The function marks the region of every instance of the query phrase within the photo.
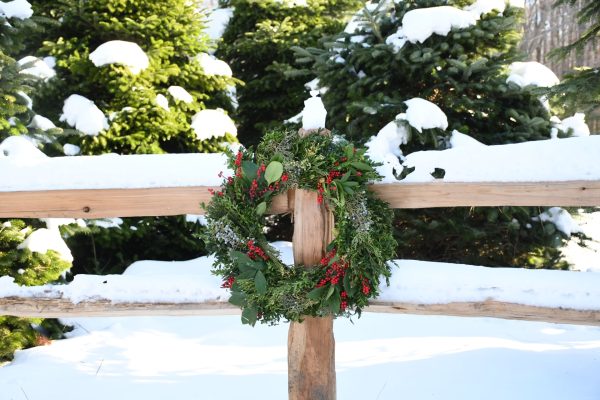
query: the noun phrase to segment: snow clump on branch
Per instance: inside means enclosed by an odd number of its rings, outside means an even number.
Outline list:
[[[99,67],[110,64],[120,64],[128,67],[132,74],[136,74],[149,67],[149,58],[141,48],[140,46],[135,43],[126,41],[114,40],[105,43],[101,45],[89,55],[89,59],[93,62],[96,67]]]

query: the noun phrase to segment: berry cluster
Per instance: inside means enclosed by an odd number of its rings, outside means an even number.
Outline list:
[[[222,283],[221,288],[231,289],[235,281],[235,277],[234,276],[230,276]]]
[[[253,260],[254,260],[258,257],[264,260],[265,261],[269,260],[269,258],[264,251],[264,250],[259,247],[255,245],[253,240],[249,240],[247,243],[249,250],[246,254]]]

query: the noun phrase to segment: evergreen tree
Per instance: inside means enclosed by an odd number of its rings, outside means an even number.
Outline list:
[[[600,109],[600,66],[580,66],[582,67],[564,77],[564,81],[550,89],[549,93],[554,97],[555,101],[563,106],[569,114],[577,111],[590,112]],[[600,2],[593,0],[584,0],[577,19],[578,23],[584,25],[589,25],[588,30],[579,38],[574,42],[561,49],[557,49],[553,54],[559,58],[567,56],[571,52],[581,52],[588,43],[597,43],[600,39]],[[555,6],[566,4],[575,5],[578,0],[557,0]]]
[[[225,127],[213,118],[203,123],[196,115],[204,115],[216,108],[231,109],[230,87],[236,83],[225,65],[208,55],[209,43],[199,2],[186,0],[62,0],[55,2],[32,0],[35,12],[61,23],[46,25],[45,40],[37,55],[56,57],[56,77],[43,84],[34,99],[39,108],[56,122],[69,105],[64,103],[71,95],[80,95],[94,103],[76,97],[74,107],[82,103],[97,115],[95,130],[76,120],[66,122],[88,133],[69,137],[69,142],[80,147],[83,154],[98,154],[112,152],[123,154],[195,152],[213,152],[222,150],[235,139],[235,127],[225,114],[215,111],[208,115],[225,121]],[[120,228],[106,229],[94,223],[67,239],[75,257],[73,273],[120,273],[135,260],[146,259],[180,260],[201,256],[204,251],[203,243],[192,238],[200,229],[199,224],[189,223],[182,217],[166,218],[126,218]],[[121,62],[99,65],[105,55],[114,56],[115,52],[99,53],[99,48],[114,41],[126,41],[130,56],[137,51],[137,63],[147,55],[148,67],[137,69]]]
[[[88,134],[70,140],[80,146],[84,154],[99,154],[109,152],[123,154],[191,152],[212,152],[222,150],[224,142],[234,142],[235,129],[197,133],[192,126],[193,115],[206,108],[231,108],[226,90],[236,82],[230,77],[210,69],[214,60],[207,58],[208,38],[204,31],[204,17],[197,1],[175,0],[164,1],[142,0],[63,0],[50,5],[44,0],[31,1],[37,11],[60,20],[60,25],[46,30],[44,46],[40,50],[40,55],[55,56],[57,77],[48,82],[34,99],[40,111],[57,121],[63,112],[64,102],[73,93],[91,100],[110,121],[102,122],[100,129],[89,129]],[[114,41],[124,41],[130,43],[124,48],[98,50],[101,46]],[[135,56],[134,63],[142,62],[142,67],[128,66],[121,62],[102,57],[131,58]],[[104,52],[91,57],[95,50]]]
[[[246,84],[237,89],[239,107],[235,115],[240,128],[240,141],[247,145],[258,143],[263,132],[271,127],[280,125],[294,114],[302,110],[303,101],[308,94],[304,85],[316,76],[308,70],[298,74],[291,46],[311,47],[316,45],[323,35],[331,35],[342,29],[351,12],[355,11],[363,2],[359,0],[309,0],[305,1],[283,0],[227,0],[221,2],[221,6],[233,7],[234,11],[218,48],[217,55],[231,65],[234,75]]]
[[[28,127],[34,114],[30,107],[28,97],[35,79],[32,75],[20,73],[23,68],[11,56],[23,51],[24,41],[28,33],[36,29],[35,23],[31,21],[29,13],[20,13],[10,16],[0,11],[0,143],[8,137],[29,134],[35,134],[36,130]],[[35,227],[41,224],[37,221],[31,221],[29,225],[21,220],[1,220],[0,225],[0,276],[10,276],[19,285],[37,285],[57,280],[70,266],[70,262],[51,249],[45,253],[32,252],[22,245],[27,237],[34,232]],[[16,350],[38,344],[42,339],[42,331],[49,336],[49,330],[62,329],[59,323],[53,320],[27,319],[4,316],[0,316],[0,361],[9,360]],[[0,157],[6,156],[5,149],[1,149]]]
[[[441,108],[448,116],[448,129],[410,130],[411,137],[402,149],[406,153],[421,150],[446,147],[449,134],[455,129],[489,145],[544,139],[549,138],[551,126],[548,112],[532,89],[507,82],[509,64],[520,59],[515,47],[520,37],[518,30],[523,10],[507,5],[504,10],[486,9],[481,13],[471,9],[487,4],[470,0],[406,0],[401,2],[381,1],[368,5],[356,15],[343,33],[324,41],[322,49],[295,49],[301,59],[312,62],[311,67],[317,71],[320,86],[326,90],[322,97],[328,111],[328,125],[345,133],[354,140],[364,142],[406,109],[405,101],[417,97],[427,99]],[[565,267],[555,246],[561,242],[560,234],[551,225],[531,224],[531,217],[541,212],[534,209],[504,207],[499,209],[432,209],[419,211],[399,210],[397,214],[399,257],[503,266]],[[431,33],[419,38],[435,18],[430,15],[420,15],[411,29],[409,20],[420,13],[429,13],[442,6],[436,18],[445,19],[450,14],[456,15],[457,25],[444,34]],[[441,26],[431,26],[433,33]],[[412,11],[411,15],[404,22],[404,17]]]

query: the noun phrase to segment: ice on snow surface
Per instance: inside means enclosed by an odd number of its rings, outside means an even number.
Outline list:
[[[55,70],[43,60],[36,57],[30,56],[26,56],[18,61],[18,63],[21,67],[26,66],[28,68],[21,69],[19,73],[32,75],[37,77],[40,79],[47,80],[55,76],[56,74]]]
[[[181,101],[188,104],[193,102],[193,98],[191,94],[181,86],[170,86],[168,89],[169,94],[175,99],[179,101]]]
[[[93,62],[95,66],[99,67],[110,64],[120,64],[128,67],[133,74],[137,74],[149,66],[149,59],[148,57],[138,44],[131,42],[118,40],[114,40],[102,44],[89,55],[89,59]]]
[[[26,0],[15,0],[7,2],[0,2],[0,14],[4,15],[7,18],[28,19],[33,15],[33,11],[30,3]]]
[[[215,137],[222,137],[228,133],[237,137],[237,129],[232,119],[221,109],[206,109],[195,114],[192,118],[191,127],[195,132],[199,140],[206,140]]]
[[[233,73],[230,67],[226,62],[222,61],[207,53],[201,53],[196,56],[196,59],[204,70],[207,75],[226,76],[231,77]]]
[[[559,83],[559,78],[554,73],[554,72],[547,67],[537,62],[531,61],[529,62],[514,62],[509,67],[509,76],[506,82],[508,83],[512,82],[521,87],[525,87],[531,85],[539,87],[548,87],[553,86]]]
[[[86,134],[92,136],[98,135],[101,131],[109,128],[108,120],[99,108],[94,103],[94,102],[80,95],[75,94],[66,99],[63,108],[63,113],[60,118],[60,121],[66,121],[69,125]]]

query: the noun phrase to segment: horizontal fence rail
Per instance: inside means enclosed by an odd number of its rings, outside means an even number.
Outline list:
[[[94,299],[74,303],[69,300],[51,296],[45,297],[10,297],[0,298],[0,315],[23,317],[57,318],[62,317],[107,317],[130,316],[191,316],[240,314],[239,308],[226,302],[214,301],[198,303],[142,302],[120,303],[105,299]],[[466,317],[490,317],[514,320],[524,320],[568,324],[600,326],[600,310],[579,310],[575,309],[542,307],[490,300],[479,302],[456,302],[441,304],[404,303],[374,300],[364,311],[369,312],[388,313],[395,314],[440,315]]]
[[[204,214],[201,203],[209,203],[211,196],[209,190],[217,190],[217,187],[201,186],[184,187],[117,189],[94,189],[0,192],[0,218],[40,218],[57,217],[90,218],[179,215],[184,214]],[[600,205],[600,181],[518,182],[484,182],[462,183],[437,181],[426,183],[403,183],[375,184],[370,187],[378,197],[390,204],[391,208],[420,208],[478,206],[593,206]],[[269,213],[275,214],[291,212],[293,208],[293,195],[279,195],[273,203]]]

